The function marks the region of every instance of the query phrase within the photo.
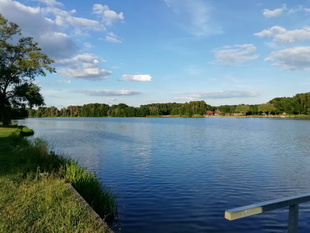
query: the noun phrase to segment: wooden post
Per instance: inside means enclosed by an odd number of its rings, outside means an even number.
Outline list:
[[[297,233],[298,231],[298,204],[294,204],[289,206],[289,211],[288,228],[288,233]]]

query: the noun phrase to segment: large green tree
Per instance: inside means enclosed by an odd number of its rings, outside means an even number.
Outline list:
[[[241,104],[239,105],[237,105],[235,109],[236,114],[237,113],[241,113],[239,114],[246,115],[249,111],[250,113],[250,107],[249,105]]]
[[[269,115],[273,112],[275,111],[275,107],[274,104],[270,103],[265,103],[267,104],[262,104],[258,106],[258,111],[263,113]]]
[[[50,66],[54,61],[45,54],[41,52],[41,50],[31,37],[23,37],[20,29],[18,25],[7,20],[0,14],[0,114],[3,125],[9,125],[11,118],[11,111],[12,107],[24,107],[27,105],[30,107],[44,105],[44,100],[40,92],[40,88],[33,82],[37,76],[46,76],[46,71],[55,72],[55,69]]]

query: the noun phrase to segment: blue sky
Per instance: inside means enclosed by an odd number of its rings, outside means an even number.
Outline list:
[[[270,1],[260,0],[93,0],[0,0],[0,13],[10,21],[17,23],[25,36],[32,36],[46,54],[53,58],[57,74],[50,74],[36,79],[43,95],[47,106],[65,107],[71,105],[81,105],[94,102],[112,104],[125,103],[132,106],[138,106],[151,103],[186,102],[197,100],[204,100],[209,104],[215,106],[227,104],[262,104],[276,97],[290,96],[310,91],[310,1],[306,0]]]

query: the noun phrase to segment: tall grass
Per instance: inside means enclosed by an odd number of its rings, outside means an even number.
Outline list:
[[[39,139],[29,140],[21,137],[16,133],[10,136],[10,140],[12,148],[12,154],[9,159],[8,164],[9,164],[8,168],[12,172],[19,173],[23,178],[39,180],[42,176],[57,177],[63,179],[67,182],[70,182],[73,186],[95,211],[110,224],[112,222],[117,213],[116,196],[111,191],[111,190],[103,186],[95,173],[89,172],[84,168],[79,166],[77,162],[68,157],[61,155],[59,155],[49,150],[48,145],[45,141]]]
[[[65,164],[64,178],[72,184],[73,186],[80,194],[93,208],[97,213],[109,223],[112,221],[117,213],[117,210],[115,201],[115,197],[109,189],[103,186],[97,177],[95,173],[89,172],[84,168],[78,166],[77,162],[73,161]]]

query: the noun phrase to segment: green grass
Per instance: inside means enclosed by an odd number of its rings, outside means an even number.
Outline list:
[[[195,114],[190,117],[194,118],[203,118],[204,116],[200,114]]]
[[[25,126],[21,126],[17,127],[20,129],[20,134],[23,136],[30,136],[34,135],[34,131],[33,130],[28,128]]]
[[[115,201],[116,197],[108,188],[103,186],[97,177],[95,173],[88,172],[85,168],[82,168],[78,166],[77,162],[73,161],[65,163],[65,170],[63,173],[64,178],[72,184],[72,185],[80,194],[93,208],[97,213],[109,223],[112,221],[117,213],[116,203]]]
[[[164,116],[160,115],[148,115],[145,117],[150,118],[161,118]]]
[[[13,177],[2,177],[0,179],[1,186],[0,187],[0,232],[107,232],[101,225],[90,216],[89,211],[77,201],[77,200],[67,188],[62,180],[49,177],[43,177],[35,182],[29,179],[17,179]]]
[[[296,118],[307,119],[310,119],[310,115],[307,115],[302,114],[298,115],[293,115],[295,119]]]
[[[108,229],[101,227],[97,220],[91,217],[89,212],[73,195],[66,186],[64,182],[70,182],[81,195],[95,210],[100,216],[111,221],[116,213],[116,209],[115,196],[111,193],[109,189],[104,188],[94,173],[90,173],[84,168],[79,167],[75,161],[64,156],[60,156],[48,151],[48,145],[43,141],[38,139],[31,141],[19,136],[20,130],[16,127],[6,128],[0,127],[0,232],[104,232]]]

